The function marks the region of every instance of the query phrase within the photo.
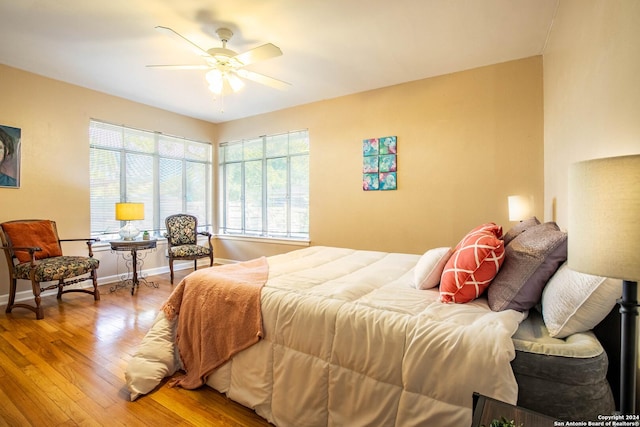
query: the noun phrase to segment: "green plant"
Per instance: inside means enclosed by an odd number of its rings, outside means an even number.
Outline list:
[[[489,427],[521,427],[525,426],[523,424],[517,425],[516,425],[514,420],[507,420],[504,416],[499,419],[495,419],[490,423]],[[480,427],[486,427],[484,424]]]

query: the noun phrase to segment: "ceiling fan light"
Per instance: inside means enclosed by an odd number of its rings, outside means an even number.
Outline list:
[[[214,69],[206,73],[206,79],[208,83],[213,84],[214,84],[214,82],[222,81],[222,75],[221,71],[217,69]]]
[[[210,71],[206,75],[206,79],[209,84],[209,89],[216,94],[219,95],[223,92],[223,75],[219,70],[215,69]]]
[[[215,94],[217,95],[221,95],[223,90],[222,87],[222,85],[209,85],[209,90]]]
[[[244,86],[245,85],[243,81],[235,75],[233,74],[225,74],[226,77],[233,91],[236,92],[240,91]]]

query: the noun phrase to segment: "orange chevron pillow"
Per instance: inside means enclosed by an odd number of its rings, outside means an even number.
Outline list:
[[[492,223],[488,223],[479,226],[470,231],[457,245],[453,254],[446,264],[440,281],[440,301],[446,303],[466,303],[479,297],[489,285],[496,275],[504,260],[504,243],[502,239],[502,227]]]

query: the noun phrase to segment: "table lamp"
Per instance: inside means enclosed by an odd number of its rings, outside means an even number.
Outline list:
[[[119,234],[123,240],[134,240],[140,232],[130,221],[143,220],[144,218],[144,203],[116,203],[115,208],[115,212],[116,220],[122,221],[126,221],[126,224],[119,230]]]
[[[637,320],[638,316],[637,283],[640,278],[640,155],[626,156],[598,159],[576,163],[570,166],[568,192],[568,266],[573,270],[598,276],[622,279],[622,297],[618,302],[620,307],[621,325],[620,412],[624,414],[635,414],[637,354]]]
[[[509,221],[522,221],[529,218],[533,215],[533,196],[514,195],[508,197]]]

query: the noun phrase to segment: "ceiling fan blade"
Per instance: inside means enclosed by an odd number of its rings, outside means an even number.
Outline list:
[[[240,69],[235,71],[239,76],[258,83],[275,88],[281,90],[285,90],[289,88],[290,84],[286,82],[279,80],[257,73],[244,69]]]
[[[256,62],[275,57],[282,55],[281,49],[270,43],[265,44],[245,52],[239,54],[233,57],[244,65],[248,65]]]
[[[145,67],[154,68],[172,69],[179,70],[207,70],[212,68],[211,66],[204,64],[200,65],[148,65]]]
[[[157,26],[154,28],[158,31],[175,39],[182,44],[187,47],[196,54],[205,57],[210,57],[208,52],[189,40],[170,28],[161,26]]]

